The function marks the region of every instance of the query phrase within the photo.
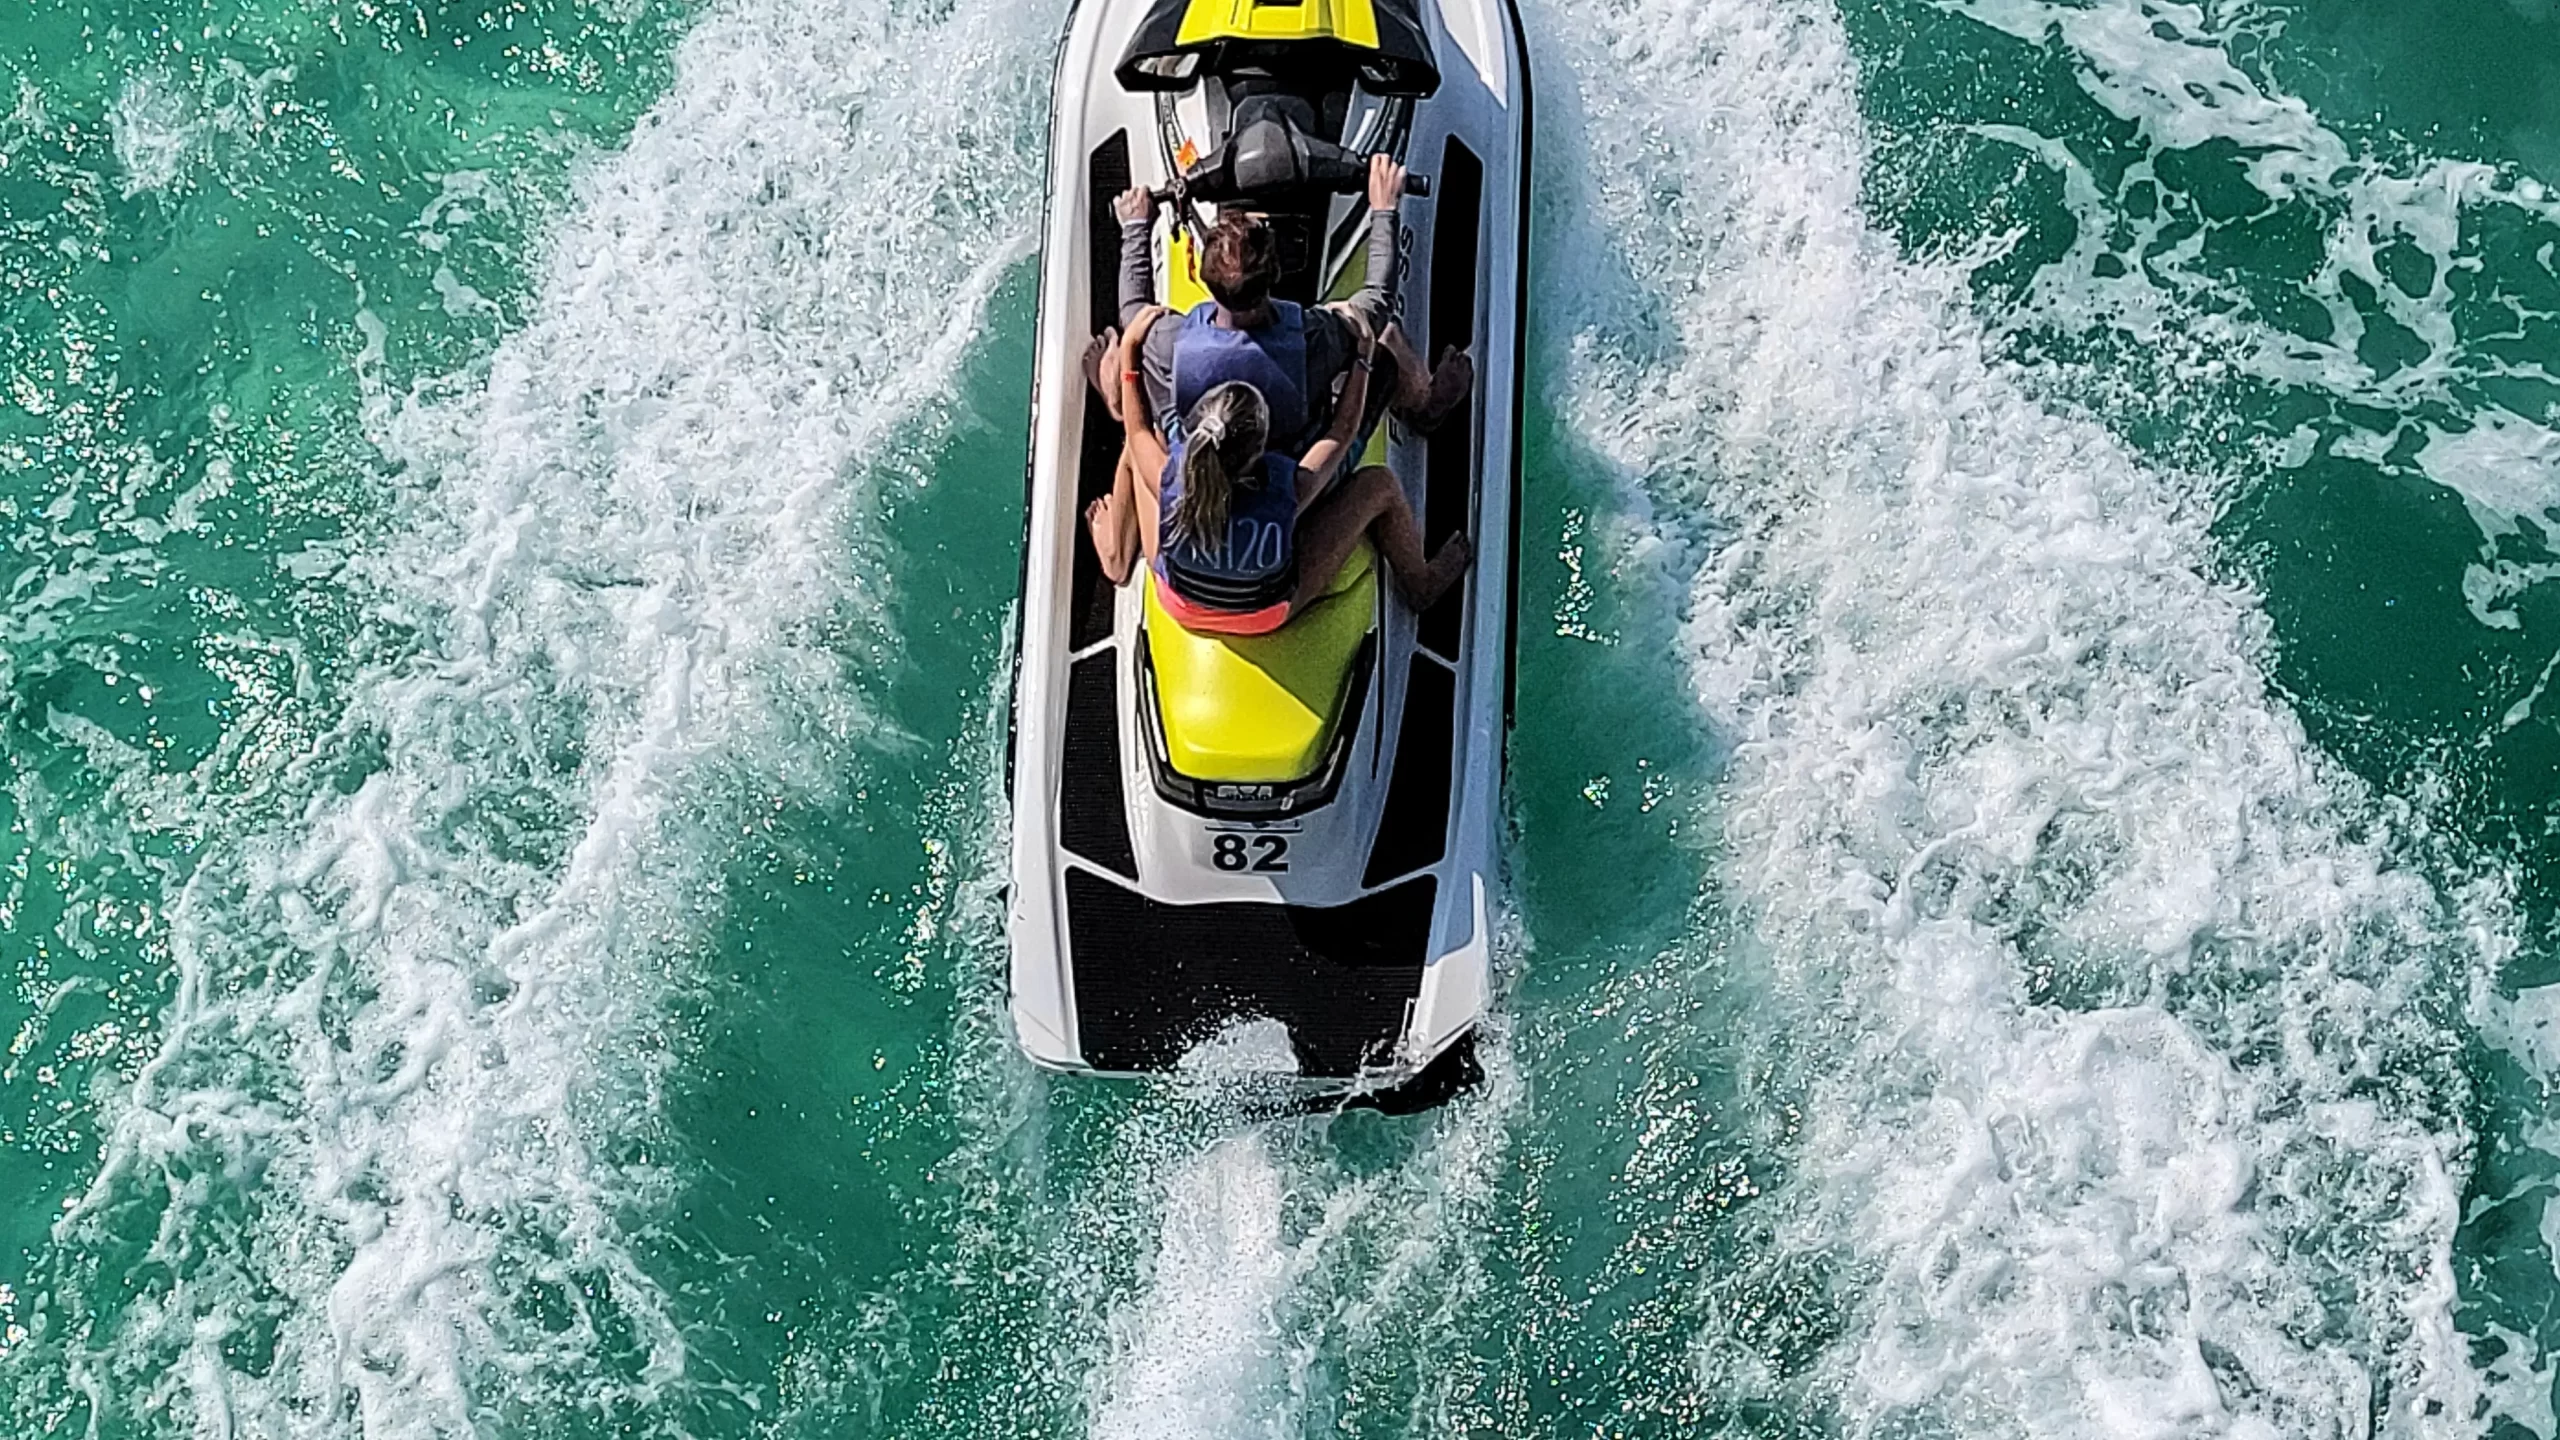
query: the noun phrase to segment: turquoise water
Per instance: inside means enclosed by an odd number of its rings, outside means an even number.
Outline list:
[[[9,864],[0,906],[0,1394],[11,1434],[118,1437],[1591,1436],[2552,1437],[2560,1137],[2541,1112],[2560,1059],[2554,509],[2560,497],[2560,15],[2527,0],[2195,6],[2155,0],[1613,0],[1528,6],[1540,100],[1521,671],[1502,999],[1480,1089],[1429,1117],[1294,1117],[1199,1081],[1112,1087],[1036,1075],[1002,1033],[1002,753],[1046,91],[1061,7],[942,2],[89,6],[33,0],[0,17],[0,495],[14,550],[0,615]]]

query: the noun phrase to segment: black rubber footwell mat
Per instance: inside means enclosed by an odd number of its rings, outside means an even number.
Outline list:
[[[1116,652],[1105,651],[1085,658],[1071,667],[1062,760],[1063,767],[1060,812],[1060,833],[1067,849],[1090,862],[1134,879],[1137,873],[1121,780],[1114,665]]]
[[[1386,807],[1362,884],[1373,888],[1404,874],[1438,863],[1445,853],[1449,825],[1453,764],[1455,680],[1451,672],[1418,655],[1410,662],[1410,677]]]
[[[1449,346],[1474,346],[1482,227],[1483,164],[1465,144],[1453,137],[1446,142],[1436,196],[1427,346],[1433,359]],[[1468,527],[1475,513],[1477,423],[1472,395],[1447,417],[1427,443],[1425,549],[1434,551],[1448,536]],[[1421,619],[1419,641],[1444,659],[1457,659],[1465,609],[1474,581],[1473,570]],[[1477,536],[1480,551],[1487,537]]]
[[[1346,906],[1326,909],[1247,903],[1163,905],[1088,872],[1072,871],[1067,876],[1068,919],[1080,1044],[1086,1064],[1108,1072],[1169,1070],[1190,1049],[1238,1020],[1274,1019],[1287,1026],[1303,1074],[1343,1079],[1391,1053],[1421,982],[1436,894],[1436,877],[1427,875]]]
[[[1079,452],[1072,579],[1070,650],[1081,650],[1108,636],[1112,629],[1114,588],[1103,578],[1098,556],[1080,521],[1086,507],[1113,488],[1123,440],[1122,429],[1081,371],[1072,383],[1080,395],[1084,413]],[[1128,133],[1116,131],[1090,154],[1087,249],[1090,302],[1088,332],[1096,337],[1117,323],[1118,227],[1111,201],[1128,186],[1131,171]],[[1108,378],[1117,382],[1116,365]]]

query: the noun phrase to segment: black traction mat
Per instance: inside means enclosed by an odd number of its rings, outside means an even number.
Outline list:
[[[1238,1020],[1274,1019],[1287,1027],[1303,1075],[1344,1079],[1390,1056],[1421,985],[1436,899],[1436,877],[1426,875],[1342,907],[1319,908],[1245,902],[1186,905],[1162,904],[1090,872],[1071,870],[1065,883],[1080,1047],[1086,1064],[1100,1070],[1129,1072],[1169,1070],[1192,1048]]]
[[[1071,666],[1062,761],[1060,832],[1065,848],[1090,862],[1134,879],[1137,874],[1122,783],[1115,681],[1116,649],[1091,655]]]

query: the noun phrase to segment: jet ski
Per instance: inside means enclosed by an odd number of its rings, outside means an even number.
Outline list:
[[[1011,737],[1010,1017],[1019,1045],[1040,1066],[1130,1076],[1214,1064],[1290,1075],[1310,1096],[1412,1097],[1462,1084],[1491,983],[1501,791],[1512,691],[1530,93],[1522,30],[1512,0],[1081,0],[1067,25],[1056,78]],[[1383,421],[1363,458],[1399,476],[1431,550],[1456,530],[1473,537],[1476,564],[1428,614],[1411,611],[1364,544],[1319,601],[1257,637],[1193,634],[1171,619],[1143,562],[1125,586],[1107,581],[1082,516],[1112,486],[1123,436],[1084,368],[1089,342],[1118,322],[1119,193],[1136,184],[1162,196],[1153,239],[1158,298],[1182,313],[1204,298],[1192,255],[1223,206],[1263,215],[1279,239],[1282,297],[1310,305],[1349,294],[1365,279],[1368,161],[1385,152],[1412,172],[1402,213],[1401,323],[1425,356],[1456,344],[1474,356],[1474,393],[1427,436]]]

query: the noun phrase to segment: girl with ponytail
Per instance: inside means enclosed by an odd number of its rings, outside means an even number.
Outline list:
[[[1136,568],[1129,541],[1137,540],[1166,613],[1188,630],[1224,634],[1266,634],[1325,591],[1364,534],[1373,539],[1410,605],[1426,610],[1455,583],[1473,557],[1466,535],[1453,535],[1426,563],[1418,527],[1400,484],[1384,467],[1364,467],[1338,487],[1332,483],[1358,436],[1365,415],[1369,361],[1355,360],[1334,407],[1333,426],[1298,459],[1270,449],[1270,403],[1252,384],[1232,380],[1206,390],[1167,443],[1151,421],[1138,361],[1145,334],[1165,311],[1157,307],[1128,325],[1120,349],[1124,451],[1113,491],[1087,509],[1088,522],[1107,578],[1122,584]]]
[[[1230,542],[1230,519],[1237,489],[1254,495],[1267,490],[1273,468],[1262,464],[1268,440],[1270,413],[1265,397],[1250,384],[1231,382],[1209,390],[1188,420],[1185,437],[1179,448],[1178,485],[1162,491],[1166,537],[1173,546],[1221,557]]]

